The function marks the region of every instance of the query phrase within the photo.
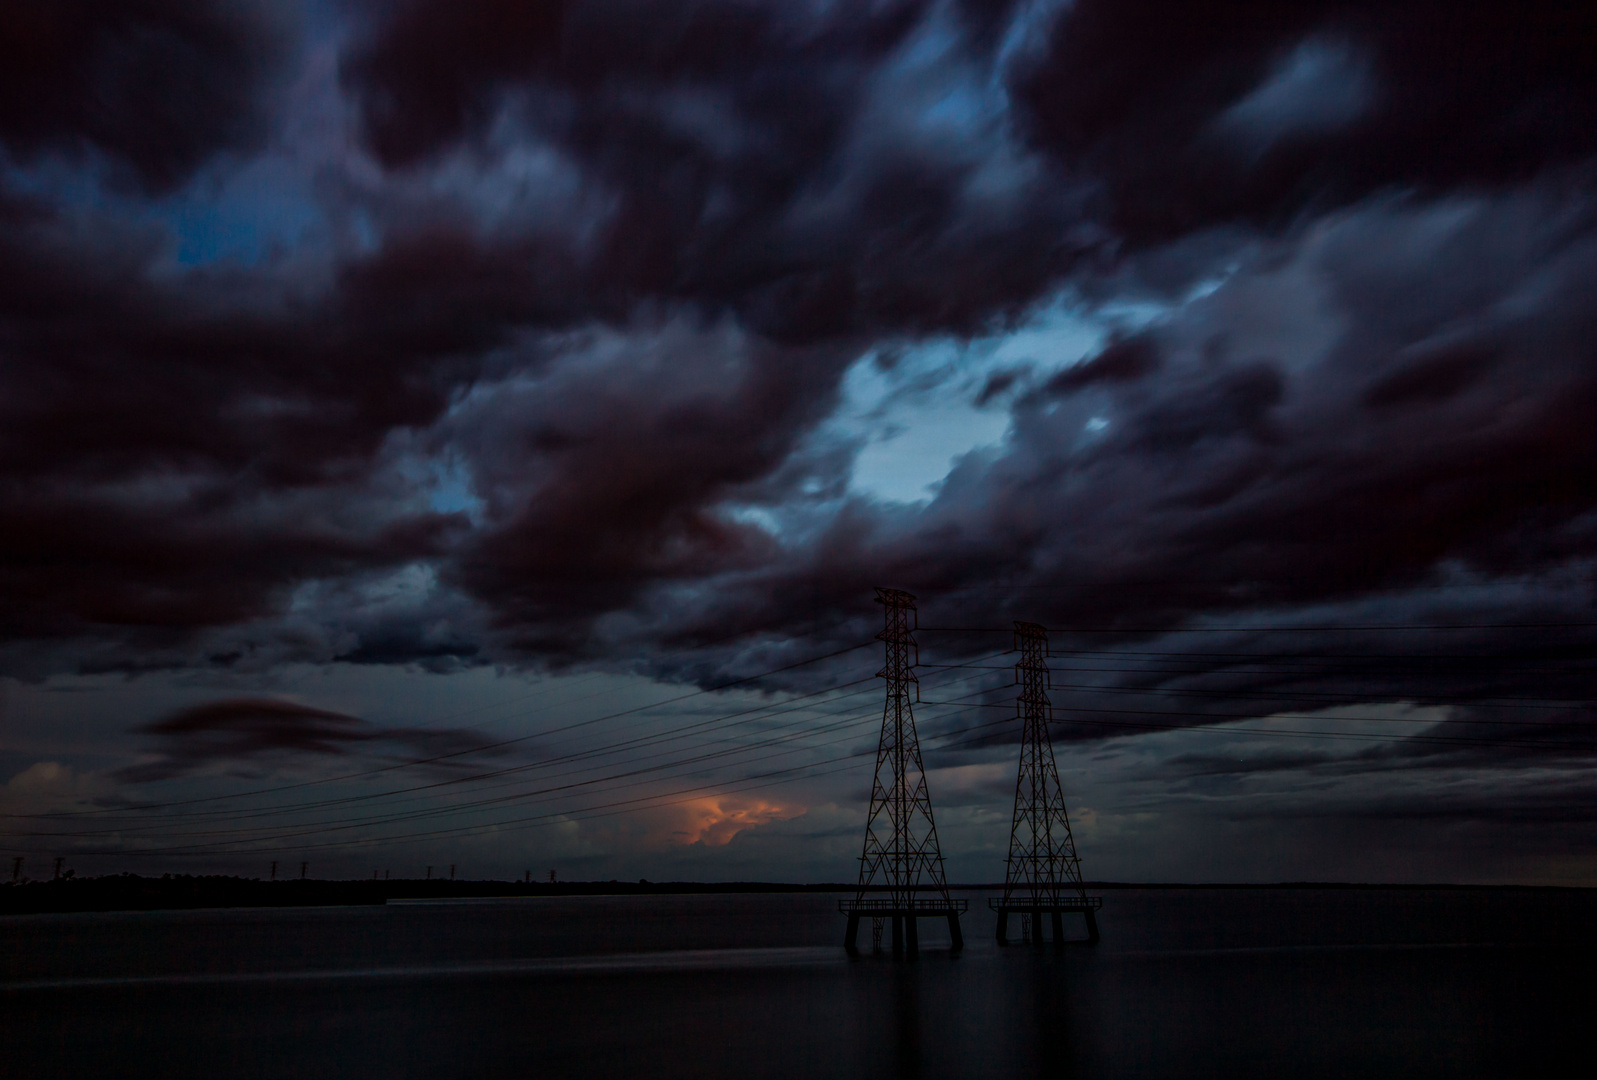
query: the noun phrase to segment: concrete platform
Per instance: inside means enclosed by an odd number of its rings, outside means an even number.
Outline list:
[[[1057,902],[1036,902],[1019,898],[1011,899],[995,898],[989,899],[989,905],[998,915],[996,937],[1000,945],[1008,944],[1007,931],[1008,917],[1012,913],[1030,916],[1034,928],[1032,936],[1035,944],[1043,944],[1042,917],[1045,913],[1051,917],[1053,939],[1056,944],[1064,943],[1063,917],[1065,913],[1080,913],[1084,916],[1088,935],[1084,943],[1095,944],[1100,940],[1095,912],[1102,907],[1102,897],[1091,896],[1062,899]]]
[[[838,901],[838,910],[848,916],[844,946],[850,954],[857,954],[857,935],[861,916],[891,920],[892,951],[895,956],[918,956],[918,918],[946,918],[952,945],[952,951],[957,953],[963,949],[963,938],[958,917],[968,909],[968,901],[961,899],[915,899],[907,903],[887,898],[858,898]]]

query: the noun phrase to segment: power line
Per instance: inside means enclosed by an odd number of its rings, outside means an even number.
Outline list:
[[[684,765],[693,765],[705,761],[758,749],[776,742],[787,741],[797,736],[790,734],[761,742],[744,743],[727,750],[698,754],[686,758],[655,764],[633,773],[623,773],[526,792],[465,803],[450,804],[443,807],[430,807],[419,810],[389,813],[362,820],[336,819],[319,823],[309,822],[296,825],[271,826],[266,824],[253,829],[223,830],[243,832],[282,828],[297,829],[308,828],[321,824],[364,824],[368,825],[385,824],[402,819],[454,812],[507,801],[578,788],[639,773],[673,768]],[[116,828],[93,831],[80,830],[63,833],[30,833],[22,835],[35,836],[67,836],[120,835],[129,831],[127,825]],[[384,793],[371,793],[355,797],[340,802],[353,802],[384,797]],[[835,724],[818,729],[811,728],[797,733],[799,735],[814,734],[818,731],[825,731]],[[848,694],[832,700],[837,701],[856,696],[869,690]],[[969,681],[971,676],[952,680],[951,684]],[[801,711],[797,709],[785,709],[781,712]],[[269,815],[270,811],[261,811],[261,815]],[[794,725],[788,725],[783,730],[790,730]],[[138,828],[141,822],[134,822],[134,827]],[[248,815],[239,814],[238,818],[242,819]],[[211,833],[202,835],[215,835],[214,829]],[[541,766],[548,763],[534,763]],[[838,715],[834,712],[828,715]],[[716,742],[726,742],[722,739]]]
[[[794,738],[792,734],[779,738],[652,765],[619,773],[476,801],[378,815],[362,819],[339,819],[280,826],[263,826],[234,830],[223,829],[194,833],[168,832],[168,836],[216,836],[228,833],[262,833],[271,830],[299,830],[284,832],[280,831],[217,843],[236,843],[291,839],[298,836],[352,828],[368,827],[447,814],[586,788],[593,785],[746,753]],[[809,735],[859,721],[859,716],[851,716],[839,722],[799,733]],[[25,834],[52,836],[95,835],[83,833]]]
[[[321,847],[338,847],[368,844],[395,843],[409,840],[508,828],[534,827],[555,820],[585,820],[595,817],[609,816],[613,813],[627,813],[646,808],[634,804],[647,802],[653,797],[646,797],[609,804],[602,804],[569,814],[559,812],[506,822],[492,822],[440,831],[430,831],[391,837],[375,838],[300,847],[309,851]],[[1283,729],[1258,730],[1211,727],[1190,727],[1183,725],[1139,724],[1120,721],[1055,721],[1065,723],[1132,727],[1147,731],[1188,731],[1217,735],[1253,735],[1359,741],[1391,741],[1385,736],[1330,732],[1298,731]],[[808,768],[837,763],[842,763],[839,769],[827,769],[809,775],[813,776],[865,766],[874,755],[874,750],[867,749],[825,761],[744,778],[732,784],[744,784],[773,776],[781,776]],[[963,739],[956,743],[936,748],[941,751],[977,746],[981,741],[979,737]],[[749,788],[710,784],[682,791],[700,793],[713,790],[749,790]],[[1430,741],[1465,743],[1498,744],[1493,740],[1447,739],[1438,737]],[[978,731],[986,728],[1012,725],[1013,719],[1005,718],[967,730]],[[605,813],[590,813],[602,810],[609,811],[611,807],[626,807]],[[670,792],[658,797],[664,797],[682,792]],[[666,802],[653,805],[671,805]],[[801,776],[792,779],[809,778]]]
[[[140,855],[176,854],[223,846],[255,845],[350,828],[373,827],[400,821],[479,808],[479,804],[454,804],[449,806],[374,817],[365,820],[316,823],[280,827],[299,831],[224,840],[205,845],[190,844],[158,849],[122,850],[119,854]],[[726,750],[656,764],[639,769],[482,801],[480,806],[550,795],[657,771],[701,764],[705,761],[745,753],[797,737],[789,735],[762,743],[746,744]],[[78,832],[46,835],[81,836],[97,834]],[[495,823],[485,823],[483,827],[493,827]],[[107,830],[113,834],[123,830]],[[816,733],[812,730],[798,735]],[[764,757],[783,756],[779,753]],[[968,681],[968,677],[953,682]],[[825,730],[841,725],[829,725]],[[845,724],[858,718],[849,718]],[[212,832],[198,835],[216,835]],[[262,830],[276,827],[263,826]]]
[[[1403,740],[1498,746],[1518,746],[1547,749],[1576,749],[1597,753],[1597,741],[1590,743],[1563,743],[1540,740],[1520,740],[1457,736],[1431,736],[1413,734],[1400,736]],[[1237,721],[1258,721],[1272,718],[1249,714],[1190,713],[1168,710],[1086,707],[1076,708],[1054,705],[1054,711],[1097,714],[1173,716],[1199,718],[1203,721],[1217,721],[1222,724]],[[1294,731],[1290,729],[1241,729],[1229,728],[1228,732],[1265,735],[1288,734],[1324,737],[1389,741],[1391,737],[1377,734]],[[1436,723],[1426,720],[1391,717],[1353,717],[1320,715],[1313,719],[1356,723],[1377,722],[1402,723]],[[943,705],[964,708],[995,708],[1012,709],[1011,705],[953,702],[921,702],[932,706]],[[1167,727],[1171,730],[1221,730],[1215,723],[1201,722],[1182,725],[1148,725],[1152,727]],[[1089,726],[1097,721],[1090,720],[1057,720]]]
[[[52,816],[81,816],[125,812],[132,809],[148,810],[200,804],[264,794],[268,794],[377,775],[400,769],[435,763],[466,755],[497,749],[568,730],[626,716],[742,685],[859,650],[874,644],[867,641],[802,661],[672,698],[582,721],[552,730],[481,745],[473,748],[425,758],[413,759],[378,768],[331,777],[227,794],[129,807],[115,807],[60,813]]]
[[[1378,695],[1289,690],[1246,690],[1170,687],[1137,687],[1095,684],[1053,683],[1049,689],[1096,693],[1159,694],[1263,699],[1291,698],[1310,700],[1329,700],[1340,704],[1362,700],[1387,703],[1406,694],[1396,690]],[[1571,708],[1592,708],[1594,703],[1586,699],[1558,698],[1526,699],[1472,696],[1461,698],[1448,698],[1429,693],[1416,693],[1411,696],[1433,703],[1490,705],[1505,704],[1512,707],[1567,711]],[[1136,669],[1071,667],[1068,671],[1123,674],[1158,674],[1219,676],[1252,673],[1231,671],[1189,671],[1178,669],[1148,668]],[[1009,672],[1008,666],[956,665],[924,665],[945,670],[971,669]],[[1272,671],[1257,674],[1277,674]]]
[[[799,709],[783,709],[778,706],[833,693],[841,689],[871,680],[867,677],[824,690],[804,694],[775,705],[763,705],[755,708],[718,716],[678,728],[590,748],[577,752],[463,776],[380,792],[372,792],[274,807],[211,810],[176,814],[140,814],[140,819],[169,818],[184,820],[213,815],[238,818],[273,815],[334,806],[430,790],[554,767],[588,758],[598,757],[653,741],[673,741],[696,729],[751,714],[781,715]],[[48,817],[53,815],[15,815]]]
[[[571,816],[572,812],[556,811],[548,814],[525,818],[492,821],[443,829],[428,830],[391,837],[375,837],[308,845],[295,845],[293,850],[312,850],[323,847],[353,846],[365,843],[396,842],[403,840],[444,836],[484,830],[494,830],[528,821]],[[343,826],[332,826],[290,834],[256,838],[245,840],[229,840],[203,845],[197,844],[179,845],[171,848],[124,851],[117,849],[97,854],[157,855],[200,854],[215,848],[230,846],[241,850],[268,851],[273,849],[251,846],[246,848],[239,845],[258,845],[264,842],[275,842],[307,835],[316,835],[340,830]],[[744,779],[749,780],[784,774],[828,762],[822,761],[762,774]],[[582,810],[647,801],[657,796],[642,796],[636,799],[586,808]],[[874,710],[849,718],[856,723],[862,723],[868,719],[875,719]],[[706,791],[722,786],[713,783],[681,791]],[[547,789],[537,794],[547,794],[584,784]],[[584,783],[591,784],[616,777],[608,777]]]
[[[680,740],[735,718],[749,716],[743,723],[763,722],[787,713],[802,712],[814,707],[794,703],[819,697],[817,705],[843,701],[865,691],[843,694],[839,692],[870,680],[860,679],[797,697],[597,747],[590,747],[552,758],[414,786],[277,807],[200,811],[190,814],[162,815],[189,820],[216,815],[239,821],[257,817],[275,817],[473,785],[473,794],[487,789],[486,783],[579,762],[594,762],[613,755]],[[549,787],[462,802],[349,819],[338,818],[222,831],[264,833],[268,835],[217,841],[209,847],[256,845],[352,829],[370,829],[519,802],[549,799],[561,793],[609,785],[607,793],[655,781],[638,777],[698,766],[780,746],[800,737],[832,732],[860,720],[850,716],[835,723],[710,752],[698,752],[676,759]],[[266,795],[344,781],[362,779],[405,768],[438,763],[539,739],[546,739],[602,722],[659,709],[840,656],[872,644],[864,642],[827,654],[679,696],[505,740],[347,774],[241,792],[130,807],[100,807],[93,810],[32,815],[5,815],[14,818],[69,818],[110,814],[128,815]],[[1083,726],[1134,728],[1143,731],[1195,731],[1221,735],[1392,741],[1386,734],[1285,729],[1249,729],[1224,726],[1236,722],[1266,719],[1255,714],[1188,712],[1148,709],[1078,708],[1055,706],[1056,710],[1070,713],[1181,717],[1189,723],[1165,724],[1106,719],[1062,719],[1057,722]],[[1416,625],[1329,625],[1153,628],[1089,627],[1057,631],[1064,634],[1137,634],[1160,635],[1180,633],[1297,634],[1359,632],[1419,632],[1500,629],[1582,629],[1597,623],[1538,623],[1529,622]],[[1149,657],[1201,663],[1199,658],[1244,659],[1253,663],[1301,663],[1316,656],[1341,661],[1368,659],[1384,662],[1410,661],[1412,665],[1443,659],[1477,662],[1493,658],[1451,653],[1415,657],[1399,653],[1321,654],[1127,652],[1120,650],[1075,650],[1072,655],[1112,656],[1139,663],[1154,663]],[[401,842],[406,839],[451,835],[510,827],[553,818],[574,818],[632,812],[678,793],[669,792],[526,818],[512,818],[391,837],[359,838],[312,845],[322,847]],[[1139,688],[1070,684],[1060,688],[1080,692],[1331,700],[1348,704],[1349,695],[1303,691],[1235,691],[1172,687]],[[1512,746],[1597,752],[1597,745],[1536,740],[1523,740],[1416,734],[1396,737],[1400,740],[1458,745]],[[845,769],[864,764],[859,755],[846,755],[747,777],[721,785],[711,784],[682,791],[726,790],[775,777],[786,777],[767,786],[790,783],[814,774],[802,771],[842,762]],[[1190,676],[1256,674],[1237,670],[1182,669],[1167,667],[1071,667],[1080,672]],[[980,731],[1012,722],[1007,719],[964,729],[959,740],[936,747],[938,753],[991,744]],[[1431,723],[1435,721],[1398,717],[1320,716],[1315,719],[1346,722]],[[1014,633],[1007,627],[920,627],[920,631],[957,634]],[[776,751],[753,760],[767,760],[795,753],[808,753],[853,736],[845,735],[838,739]],[[1006,671],[1008,667],[973,664],[921,665],[940,671]],[[1487,699],[1469,699],[1479,704],[1519,700],[1518,707],[1559,708],[1554,699]],[[181,845],[169,849],[117,850],[118,855],[196,853],[198,845]],[[1012,703],[993,705],[955,701],[920,702],[932,707],[1012,709]],[[96,832],[29,834],[88,837]],[[1505,725],[1509,721],[1471,720],[1454,722]],[[479,707],[478,711],[514,703],[515,699]],[[1256,673],[1274,676],[1291,673],[1278,670]],[[1585,668],[1550,674],[1583,674]],[[561,702],[566,705],[608,692]],[[216,836],[216,831],[178,835]],[[949,687],[978,676],[948,681]],[[1591,703],[1583,700],[1572,703],[1586,709]],[[1309,671],[1302,674],[1325,676],[1325,671]],[[707,745],[718,745],[730,740],[723,738]],[[592,763],[579,772],[601,767]],[[108,832],[128,832],[126,826]]]

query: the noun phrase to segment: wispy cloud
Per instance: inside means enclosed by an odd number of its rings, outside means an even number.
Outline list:
[[[295,756],[343,757],[359,752],[370,754],[402,752],[407,756],[464,755],[482,744],[466,733],[383,727],[349,715],[273,698],[225,699],[184,709],[137,729],[155,740],[154,757],[118,771],[115,778],[133,783],[161,780],[218,766],[242,767]]]

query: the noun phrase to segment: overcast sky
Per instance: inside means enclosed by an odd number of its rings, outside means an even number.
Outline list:
[[[1126,880],[1597,881],[1597,64],[1597,8],[1566,3],[809,0],[64,0],[0,5],[0,844],[38,877],[57,854],[80,872],[267,872],[270,859],[326,877],[458,866],[464,876],[853,879],[881,711],[878,584],[920,596],[920,731],[951,879],[1001,879],[1016,756],[1009,626],[1023,618],[1051,628],[1056,747],[1087,877]]]

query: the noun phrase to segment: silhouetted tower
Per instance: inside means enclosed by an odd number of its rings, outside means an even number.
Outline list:
[[[307,877],[308,866],[308,862],[302,861],[300,865],[300,879],[303,880]]]
[[[54,860],[53,880],[59,880],[62,876],[62,872],[64,861],[64,857],[56,857]]]
[[[275,860],[270,862],[270,880],[275,881],[277,875],[277,871],[279,863]]]
[[[919,652],[914,637],[915,596],[901,590],[877,588],[876,601],[885,608],[885,628],[877,637],[885,643],[885,665],[877,675],[886,679],[886,700],[859,876],[859,890],[854,901],[840,901],[840,909],[849,916],[844,947],[855,952],[860,915],[891,919],[893,953],[918,953],[918,917],[946,917],[954,949],[963,947],[958,918],[968,902],[950,900],[913,714],[909,686],[919,684],[913,669]],[[885,887],[888,898],[866,896]],[[922,899],[917,894],[926,888],[934,895]]]
[[[19,883],[21,878],[21,874],[24,863],[24,857],[18,856],[13,859],[13,876],[12,880],[13,884]]]
[[[1084,914],[1090,941],[1099,939],[1095,913],[1102,899],[1086,895],[1051,742],[1047,632],[1040,624],[1015,622],[1016,647],[1022,656],[1016,666],[1016,680],[1022,689],[1016,705],[1023,728],[1004,895],[989,902],[998,914],[997,938],[1005,943],[1008,914],[1013,911],[1029,917],[1032,942],[1043,942],[1042,914],[1050,914],[1055,942],[1063,941],[1063,913],[1079,911]]]

